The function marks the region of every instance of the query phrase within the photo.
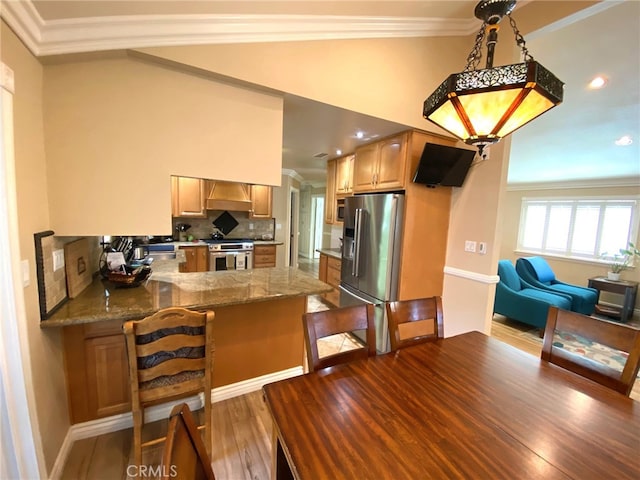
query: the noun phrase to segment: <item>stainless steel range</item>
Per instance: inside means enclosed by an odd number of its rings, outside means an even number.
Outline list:
[[[253,241],[246,239],[238,239],[236,240],[226,239],[220,240],[205,240],[209,245],[209,271],[239,270],[252,269],[253,263]]]

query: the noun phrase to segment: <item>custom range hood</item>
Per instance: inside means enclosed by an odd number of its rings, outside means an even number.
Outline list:
[[[246,184],[233,182],[219,181],[208,181],[208,190],[206,202],[206,209],[211,210],[250,211],[252,208],[252,203],[250,197],[250,186]]]

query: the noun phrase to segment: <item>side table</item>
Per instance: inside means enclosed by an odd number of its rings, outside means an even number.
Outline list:
[[[594,277],[588,279],[588,286],[598,291],[598,298],[597,302],[599,302],[600,292],[603,291],[623,295],[623,304],[621,308],[612,308],[608,306],[600,308],[600,312],[605,315],[619,317],[621,321],[627,322],[633,315],[637,293],[638,286],[638,282],[628,281],[623,280],[617,281],[610,280],[606,277]],[[598,311],[599,304],[596,304],[596,311]]]

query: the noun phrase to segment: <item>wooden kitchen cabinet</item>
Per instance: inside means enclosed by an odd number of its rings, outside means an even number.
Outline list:
[[[349,195],[353,193],[353,168],[355,155],[349,155],[347,156],[336,159],[335,189],[337,196],[344,195]]]
[[[332,286],[333,290],[329,292],[322,294],[322,297],[328,302],[335,306],[339,306],[339,302],[340,296],[339,289],[341,274],[341,260],[337,258],[321,253],[319,263],[319,279]]]
[[[208,260],[209,254],[207,246],[181,246],[180,249],[184,250],[186,261],[179,264],[179,272],[204,272],[208,271]]]
[[[276,245],[254,245],[253,268],[267,268],[276,266]]]
[[[337,163],[335,159],[327,161],[327,177],[326,184],[325,203],[324,207],[325,211],[325,223],[330,224],[336,223],[336,217],[335,219],[337,205],[336,190],[336,169]]]
[[[407,164],[407,133],[403,133],[356,149],[353,167],[353,192],[357,193],[396,190],[404,189]]]
[[[63,340],[65,347],[65,361],[69,394],[69,407],[72,424],[83,422],[130,411],[131,407],[127,354],[125,340],[122,330],[122,321],[113,321],[69,326],[64,328]]]
[[[206,218],[207,214],[205,205],[206,199],[205,184],[205,180],[196,178],[171,176],[172,196],[172,217]]]
[[[263,185],[251,185],[251,189],[250,193],[252,205],[252,209],[249,213],[249,218],[259,219],[272,218],[272,187]]]

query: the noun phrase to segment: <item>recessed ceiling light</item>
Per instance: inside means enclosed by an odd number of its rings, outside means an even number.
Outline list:
[[[631,137],[627,135],[625,135],[615,140],[615,144],[619,146],[626,146],[630,145],[634,142],[633,141]]]
[[[598,76],[593,78],[589,84],[589,88],[592,89],[598,89],[602,88],[606,85],[607,81],[608,80],[604,77],[602,76]]]
[[[358,139],[362,139],[364,137],[364,133],[362,131],[358,131],[356,132],[356,136]]]
[[[336,149],[336,153],[337,155],[341,155],[342,154],[342,150],[338,149]]]

